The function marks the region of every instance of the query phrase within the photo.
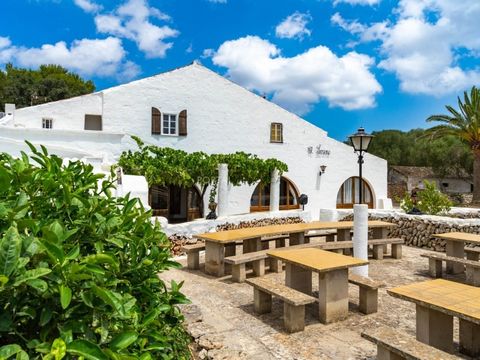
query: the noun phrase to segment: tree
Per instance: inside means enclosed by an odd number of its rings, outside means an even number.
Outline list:
[[[2,111],[5,103],[14,103],[18,108],[55,101],[91,93],[95,90],[95,85],[91,80],[85,81],[78,75],[58,65],[41,65],[38,70],[33,70],[14,67],[12,64],[7,64],[4,72],[0,70],[0,109]]]
[[[474,158],[473,165],[473,176],[474,182],[473,201],[476,202],[480,201],[480,90],[474,86],[470,91],[470,95],[465,91],[463,102],[458,96],[458,110],[447,104],[446,108],[450,114],[440,115],[432,115],[426,120],[429,122],[435,121],[444,123],[429,129],[429,133],[435,138],[451,135],[457,137],[469,146]]]

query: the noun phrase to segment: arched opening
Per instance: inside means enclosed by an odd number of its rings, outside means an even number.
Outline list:
[[[149,205],[151,206],[154,216],[162,216],[168,219],[169,223],[179,223],[193,220],[202,217],[203,209],[201,195],[197,188],[195,187],[186,188],[177,186],[172,186],[152,185],[149,190]]]
[[[337,195],[337,208],[353,208],[353,204],[358,204],[360,200],[360,177],[351,177],[344,182],[340,188]],[[370,187],[366,181],[362,179],[362,203],[367,204],[369,208],[373,208],[373,194]]]
[[[280,210],[299,209],[299,204],[298,199],[299,195],[297,190],[293,183],[289,180],[284,177],[281,177],[280,184],[280,193],[279,206]],[[270,205],[270,184],[259,183],[255,189],[252,195],[251,200],[250,212],[269,211]]]

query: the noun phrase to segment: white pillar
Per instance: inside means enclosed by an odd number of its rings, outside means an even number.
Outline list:
[[[364,260],[368,260],[368,206],[364,204],[354,204],[354,224],[353,243],[354,257]],[[361,276],[368,277],[368,265],[363,265],[365,266],[351,268],[353,273]]]
[[[218,185],[217,189],[218,199],[217,212],[218,210],[218,216],[223,216],[227,214],[228,200],[228,164],[219,164],[218,169]]]
[[[116,172],[116,197],[119,197],[124,196],[123,183],[123,170],[121,167],[117,167]]]
[[[280,177],[278,169],[274,169],[271,174],[270,195],[270,211],[273,212],[279,211],[280,193]]]

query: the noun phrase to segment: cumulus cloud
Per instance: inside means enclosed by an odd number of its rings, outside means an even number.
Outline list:
[[[375,106],[375,95],[381,92],[382,88],[369,69],[375,62],[371,57],[355,52],[350,52],[340,57],[334,54],[329,48],[322,46],[312,48],[294,57],[284,57],[276,46],[268,41],[255,36],[248,36],[238,39],[224,42],[215,53],[212,59],[215,64],[227,68],[228,77],[249,89],[272,95],[273,101],[299,114],[303,114],[309,111],[313,105],[324,99],[332,106],[337,106],[348,110],[368,108]]]
[[[209,2],[216,3],[223,3],[223,4],[227,3],[227,0],[208,0]]]
[[[386,21],[365,26],[357,26],[355,21],[348,21],[343,19],[343,24],[339,18],[331,20],[346,30],[357,35],[361,42],[380,41],[380,49],[383,59],[378,66],[395,74],[400,82],[400,88],[404,91],[410,93],[427,94],[440,96],[452,92],[462,90],[480,82],[480,69],[476,67],[467,68],[460,65],[460,60],[466,57],[478,58],[480,53],[480,27],[478,27],[478,18],[480,18],[480,3],[476,0],[465,0],[461,2],[454,0],[401,0],[395,11],[395,18],[390,21]]]
[[[172,47],[173,43],[164,40],[178,36],[179,32],[167,25],[159,26],[152,23],[149,18],[154,17],[160,20],[167,21],[171,18],[156,8],[149,7],[146,0],[128,0],[112,13],[108,14],[98,14],[95,18],[96,27],[99,32],[117,36],[131,40],[135,42],[140,50],[144,52],[148,58],[160,58],[166,56],[166,51]]]
[[[140,69],[134,64],[124,60],[126,55],[120,39],[113,37],[109,37],[105,39],[83,39],[74,41],[68,46],[63,40],[54,44],[45,44],[37,48],[30,48],[15,46],[10,43],[1,51],[0,59],[0,63],[14,62],[20,66],[27,67],[37,67],[43,64],[57,64],[86,76],[118,76],[130,79],[138,75]]]
[[[102,6],[90,0],[74,0],[74,3],[79,7],[86,12],[93,13],[95,13],[101,10],[102,8]]]
[[[334,5],[336,5],[340,3],[347,3],[351,5],[367,5],[371,6],[374,5],[379,4],[381,0],[334,0]]]
[[[305,36],[310,36],[312,31],[307,28],[308,24],[311,19],[311,15],[298,12],[295,12],[284,19],[281,23],[276,26],[276,36],[280,38],[302,38]]]

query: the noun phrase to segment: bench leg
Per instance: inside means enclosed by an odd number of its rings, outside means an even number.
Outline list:
[[[234,256],[236,253],[236,244],[234,243],[230,244],[226,244],[225,247],[225,257]],[[231,274],[232,270],[232,268],[231,264],[224,263],[224,274]]]
[[[402,244],[393,244],[391,245],[392,253],[392,257],[396,259],[401,259],[402,257]]]
[[[262,314],[271,312],[272,304],[272,295],[262,291],[256,288],[254,288],[254,309],[257,314]]]
[[[232,280],[235,282],[242,283],[245,281],[246,277],[246,268],[245,264],[239,264],[237,265],[232,265]]]
[[[417,304],[416,307],[416,336],[417,340],[434,347],[447,352],[453,352],[453,316],[442,313],[442,312],[427,308]]]
[[[429,259],[429,272],[432,277],[437,278],[441,278],[442,276],[442,262],[441,260]]]
[[[193,270],[198,270],[199,268],[199,259],[200,257],[199,252],[195,251],[196,252],[191,252],[187,254],[187,268]]]
[[[351,234],[350,229],[338,229],[337,232],[337,241],[351,241]],[[351,249],[344,249],[343,251],[344,255],[351,255]]]
[[[283,268],[283,263],[281,260],[273,259],[275,258],[270,258],[270,270],[273,272],[278,273],[282,272]]]
[[[466,282],[471,285],[474,286],[480,286],[480,269],[478,268],[474,268],[470,266],[467,265],[466,268]]]
[[[285,247],[285,240],[284,238],[282,239],[276,239],[275,242],[275,248],[280,248]]]
[[[335,235],[333,234],[329,234],[327,235],[326,236],[326,242],[331,242],[335,241]]]
[[[224,259],[225,249],[224,244],[214,242],[210,241],[205,241],[205,272],[210,275],[214,275],[215,276],[220,277],[224,275]]]
[[[373,248],[373,258],[378,260],[382,260],[383,259],[384,251],[384,246],[382,245],[374,245]]]
[[[370,289],[360,286],[359,297],[359,311],[365,314],[369,314],[374,313],[378,311],[378,289]]]
[[[466,252],[466,256],[468,260],[479,261],[480,257],[480,254],[478,253],[474,253]]]
[[[295,306],[284,302],[284,325],[287,332],[292,333],[296,332],[303,331],[305,327],[305,305]]]
[[[312,271],[295,265],[290,263],[286,263],[286,269],[285,282],[286,286],[287,286],[304,293],[310,295],[312,294]]]
[[[380,344],[377,344],[377,355],[376,359],[379,360],[403,360],[404,358],[399,355],[392,352]]]
[[[447,256],[451,256],[456,257],[463,259],[465,255],[464,254],[464,242],[462,241],[458,242],[446,240],[446,252]],[[447,261],[446,272],[450,274],[456,274],[463,273],[465,269],[463,264],[454,263]]]
[[[256,276],[263,276],[265,273],[265,260],[263,259],[261,260],[259,260],[253,261],[253,271]]]
[[[478,358],[480,355],[480,325],[475,324],[471,322],[460,319],[459,322],[459,334],[460,352],[461,352],[474,358]]]
[[[290,239],[289,244],[290,246],[294,245],[298,245],[306,243],[305,242],[305,240],[304,233],[293,233],[291,234],[290,235]]]

